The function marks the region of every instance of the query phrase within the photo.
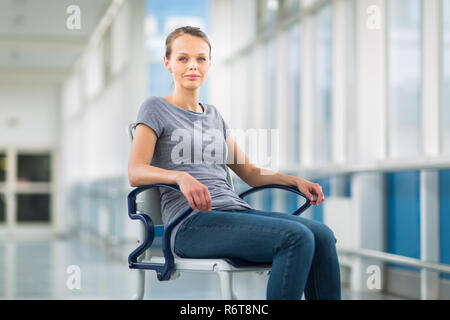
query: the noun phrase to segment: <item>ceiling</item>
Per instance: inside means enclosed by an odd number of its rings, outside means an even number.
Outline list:
[[[112,1],[108,0],[0,0],[0,78],[11,77],[44,76],[59,79],[65,76],[83,51],[87,44],[91,35],[106,12]],[[80,28],[71,30],[66,25],[73,12],[66,13],[67,8],[72,5],[77,5],[80,10]]]

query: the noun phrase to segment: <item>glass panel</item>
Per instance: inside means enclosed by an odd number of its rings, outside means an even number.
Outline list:
[[[300,159],[299,155],[300,151],[300,85],[301,63],[300,65],[301,57],[300,26],[299,24],[295,24],[288,32],[289,52],[289,60],[288,79],[287,83],[288,87],[288,102],[289,106],[288,111],[291,122],[288,129],[290,134],[291,139],[287,142],[293,146],[291,157],[288,161],[289,163],[298,164]]]
[[[148,91],[150,95],[159,96],[168,96],[174,91],[175,87],[173,80],[172,74],[167,70],[162,62],[158,62],[156,63],[149,63],[148,65],[149,71],[148,75],[149,77],[148,86]]]
[[[421,116],[421,0],[392,0],[387,2],[388,18],[389,27],[388,31],[389,85],[388,107],[389,127],[389,157],[394,158],[419,155],[421,148],[420,132],[421,128],[420,122]]]
[[[331,161],[331,100],[332,78],[332,13],[331,6],[327,5],[320,10],[317,15],[316,44],[316,101],[314,115],[315,138],[314,149],[314,155],[317,164],[325,164]]]
[[[6,154],[2,153],[0,153],[0,182],[2,182],[6,181],[7,177],[6,175],[7,167],[7,161]]]
[[[279,9],[279,4],[278,0],[258,0],[259,20],[259,24],[262,29],[270,29],[274,27],[276,23],[277,14]]]
[[[17,222],[49,222],[50,218],[50,194],[16,194],[17,204]]]
[[[5,196],[4,194],[0,194],[0,223],[6,221],[6,201]]]
[[[356,105],[355,101],[356,95],[355,96],[356,79],[356,55],[355,22],[356,0],[347,0],[346,17],[348,26],[347,33],[347,82],[347,122],[346,126],[347,128],[346,132],[347,150],[347,161],[350,163],[356,162],[356,149],[355,151],[356,143]]]
[[[450,154],[450,0],[442,0],[442,12],[443,30],[442,34],[443,36],[442,43],[443,51],[442,55],[443,59],[443,66],[442,93],[442,116],[441,120],[443,153],[446,154]]]
[[[284,0],[283,7],[285,12],[289,12],[294,11],[299,9],[300,5],[300,0]]]
[[[268,42],[266,46],[266,61],[265,66],[267,69],[267,76],[265,81],[266,89],[266,106],[267,110],[266,117],[266,124],[268,129],[276,128],[276,66],[277,60],[276,53],[276,39],[272,37]]]
[[[51,178],[51,159],[50,155],[46,154],[40,155],[31,155],[19,154],[18,157],[18,178],[17,178],[19,182],[23,181],[30,182],[50,182]]]
[[[271,25],[276,22],[275,21],[277,16],[277,14],[279,7],[279,1],[277,0],[266,0],[267,19],[267,23],[270,25]]]
[[[251,50],[248,54],[245,59],[246,59],[245,64],[246,76],[247,86],[246,84],[247,89],[246,96],[247,105],[245,109],[246,113],[246,120],[247,128],[256,128],[256,123],[254,113],[256,109],[253,102],[253,81],[252,77],[254,70],[254,60],[255,50]]]

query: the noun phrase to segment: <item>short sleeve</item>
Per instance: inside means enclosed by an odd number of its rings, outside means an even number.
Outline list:
[[[217,114],[219,119],[220,124],[221,124],[223,129],[224,139],[226,139],[231,133],[231,131],[228,125],[224,119],[223,118],[219,111],[216,109]]]
[[[163,124],[163,120],[161,117],[160,107],[157,102],[152,99],[147,99],[141,106],[139,110],[136,122],[136,125],[141,123],[146,125],[154,130],[158,138],[163,132],[164,125]]]
[[[224,135],[225,139],[229,136],[231,132],[229,127],[224,119],[221,117],[223,124]]]

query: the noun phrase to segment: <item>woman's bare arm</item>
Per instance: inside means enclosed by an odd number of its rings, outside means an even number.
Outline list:
[[[153,129],[145,125],[138,124],[135,131],[128,164],[128,176],[130,185],[133,187],[150,184],[160,183],[169,184],[177,184],[178,179],[181,172],[172,170],[167,170],[150,165],[153,156],[157,138],[156,134]]]

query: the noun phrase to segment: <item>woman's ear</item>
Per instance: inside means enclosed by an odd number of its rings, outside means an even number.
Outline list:
[[[170,65],[170,61],[166,58],[166,56],[163,57],[164,63],[164,64],[167,70],[172,73],[172,69]]]

